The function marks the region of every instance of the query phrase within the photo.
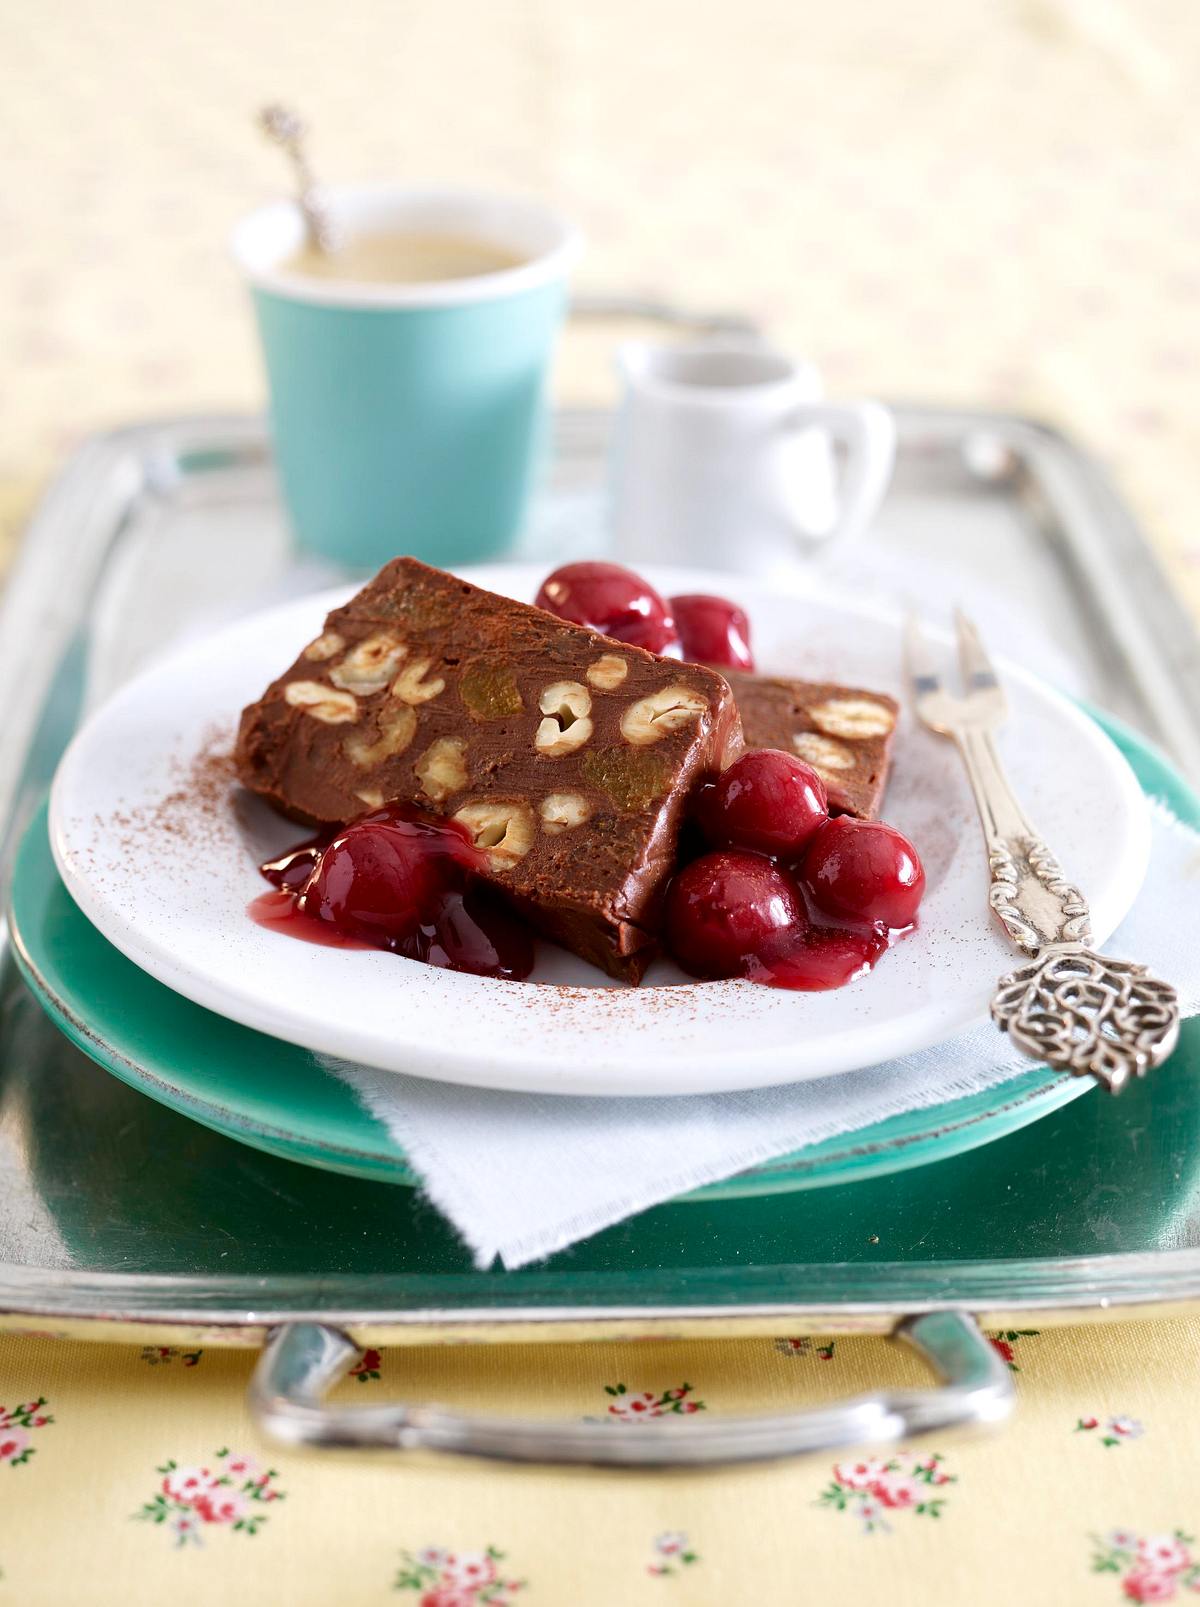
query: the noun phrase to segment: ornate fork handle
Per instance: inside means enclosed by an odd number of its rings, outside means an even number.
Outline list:
[[[991,881],[990,904],[1015,944],[1032,954],[1048,944],[1087,943],[1091,938],[1090,909],[1080,890],[1067,880],[1054,854],[1025,816],[1008,783],[989,731],[969,728],[955,735],[969,777],[986,836]]]
[[[1112,1092],[1161,1063],[1174,1048],[1180,1028],[1176,991],[1140,965],[1099,954],[1087,946],[1091,938],[1090,909],[1080,890],[1067,880],[1057,860],[1026,817],[1011,790],[989,732],[976,726],[953,731],[968,773],[987,840],[991,882],[989,903],[1014,943],[1035,958],[1001,978],[991,1004],[992,1018],[1026,1054],[1075,1075],[1092,1075]]]
[[[1036,959],[1001,978],[991,1004],[992,1018],[1026,1054],[1075,1075],[1092,1075],[1112,1093],[1119,1092],[1132,1076],[1140,1077],[1164,1060],[1177,1043],[1180,1021],[1175,989],[1149,974],[1145,966],[1102,955],[1081,945],[1047,946]]]

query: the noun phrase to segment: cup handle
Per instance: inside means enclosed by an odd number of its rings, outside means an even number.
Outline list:
[[[847,456],[839,490],[839,514],[831,530],[819,540],[823,549],[857,538],[871,521],[882,502],[890,482],[896,449],[896,430],[892,412],[881,403],[869,400],[848,402],[815,402],[798,409],[792,420],[792,428],[824,427],[845,446]]]

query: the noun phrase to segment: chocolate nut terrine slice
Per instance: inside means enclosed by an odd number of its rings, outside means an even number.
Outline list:
[[[774,748],[796,753],[817,771],[825,785],[831,811],[870,820],[879,816],[890,770],[892,744],[899,710],[897,702],[887,694],[836,685],[763,677],[722,669],[734,692],[747,748]]]
[[[235,757],[240,781],[294,819],[313,825],[341,823],[393,799],[411,802],[463,823],[487,858],[488,876],[541,932],[618,978],[637,982],[652,956],[662,894],[675,862],[678,833],[691,789],[714,776],[742,747],[738,716],[728,683],[711,669],[667,660],[490,593],[410,558],[397,558],[346,605],[328,615],[323,632],[242,716]]]

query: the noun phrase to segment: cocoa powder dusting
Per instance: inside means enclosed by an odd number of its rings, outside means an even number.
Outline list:
[[[233,755],[233,735],[229,727],[213,725],[203,732],[198,751],[189,758],[175,755],[169,762],[170,790],[160,799],[113,812],[102,824],[123,855],[131,860],[140,859],[157,839],[163,847],[230,851],[238,841],[229,799],[236,783]]]

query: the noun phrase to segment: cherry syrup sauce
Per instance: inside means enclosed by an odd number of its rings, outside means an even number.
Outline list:
[[[266,891],[251,900],[247,906],[247,913],[256,924],[266,929],[316,945],[354,949],[367,949],[374,945],[353,937],[331,924],[315,920],[303,911],[295,894],[284,889]],[[266,865],[259,868],[266,875]]]
[[[823,991],[842,987],[873,968],[878,959],[897,941],[916,929],[916,922],[906,928],[890,929],[878,923],[865,930],[849,925],[845,926],[813,924],[768,956],[749,963],[746,974],[749,979],[771,986],[799,991]]]
[[[259,866],[273,890],[252,899],[247,912],[259,926],[315,944],[351,948],[378,948],[440,967],[509,980],[525,980],[533,969],[533,939],[527,928],[509,912],[477,874],[484,860],[461,828],[398,802],[363,816],[346,826],[309,839]]]

